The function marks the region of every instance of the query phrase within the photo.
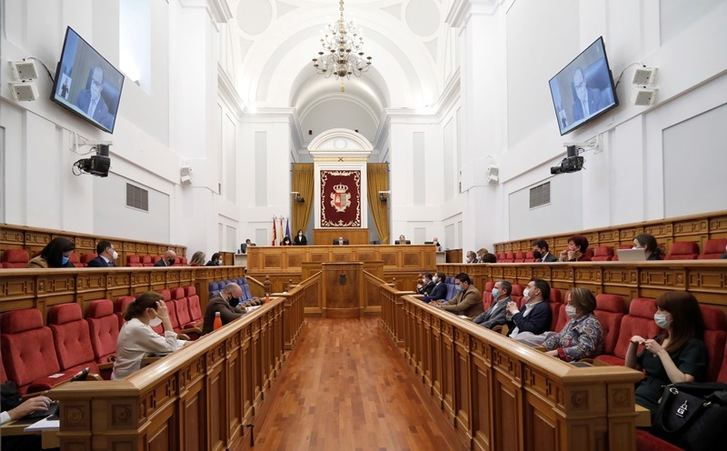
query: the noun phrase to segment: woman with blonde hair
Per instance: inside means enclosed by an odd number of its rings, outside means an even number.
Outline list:
[[[206,257],[205,253],[201,251],[196,251],[193,255],[189,263],[191,267],[192,266],[203,266],[205,265]]]

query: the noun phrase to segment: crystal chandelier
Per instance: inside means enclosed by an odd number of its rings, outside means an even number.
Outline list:
[[[358,77],[370,67],[372,57],[365,54],[363,37],[354,22],[344,20],[344,1],[340,0],[339,5],[340,16],[336,22],[328,25],[322,33],[320,50],[317,57],[312,59],[313,66],[317,73],[329,77],[333,75],[336,79],[349,78],[352,74]]]

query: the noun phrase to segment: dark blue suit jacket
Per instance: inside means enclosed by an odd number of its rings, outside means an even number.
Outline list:
[[[88,267],[114,267],[115,265],[113,261],[109,263],[107,263],[105,259],[99,255],[93,259],[88,262]]]
[[[102,95],[101,95],[94,111],[93,120],[101,124],[106,128],[111,129],[113,122],[113,116],[111,115]],[[91,99],[91,94],[90,89],[85,89],[78,93],[76,100],[76,106],[81,109],[85,113],[87,113]]]
[[[526,318],[522,315],[525,310],[525,305],[523,305],[518,313],[514,315],[508,324],[509,330],[508,336],[517,326],[520,332],[530,332],[537,335],[544,333],[550,329],[552,314],[548,301],[544,301],[535,305]]]
[[[447,285],[443,281],[439,281],[434,287],[429,294],[424,296],[424,301],[428,303],[434,300],[446,300],[447,289]]]

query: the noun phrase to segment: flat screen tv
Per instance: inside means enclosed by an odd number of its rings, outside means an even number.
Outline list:
[[[124,79],[124,75],[110,63],[69,26],[66,31],[60,62],[57,67],[51,98],[55,102],[65,108],[77,114],[95,126],[109,133],[113,133],[115,125]]]
[[[566,134],[617,106],[618,101],[612,76],[607,59],[603,38],[599,37],[549,81],[549,85],[557,120],[561,135]]]

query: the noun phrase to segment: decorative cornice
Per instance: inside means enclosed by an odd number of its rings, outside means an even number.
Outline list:
[[[449,10],[445,19],[445,23],[455,28],[460,28],[466,26],[470,18],[474,15],[494,15],[505,0],[454,0]]]
[[[207,13],[212,23],[218,32],[220,30],[219,24],[228,22],[232,17],[232,12],[228,0],[179,0],[180,6],[187,8],[197,8],[204,9]]]
[[[239,95],[231,79],[222,65],[218,64],[218,88],[219,96],[226,105],[237,115],[238,119],[241,118],[245,110],[245,106],[243,101]]]

